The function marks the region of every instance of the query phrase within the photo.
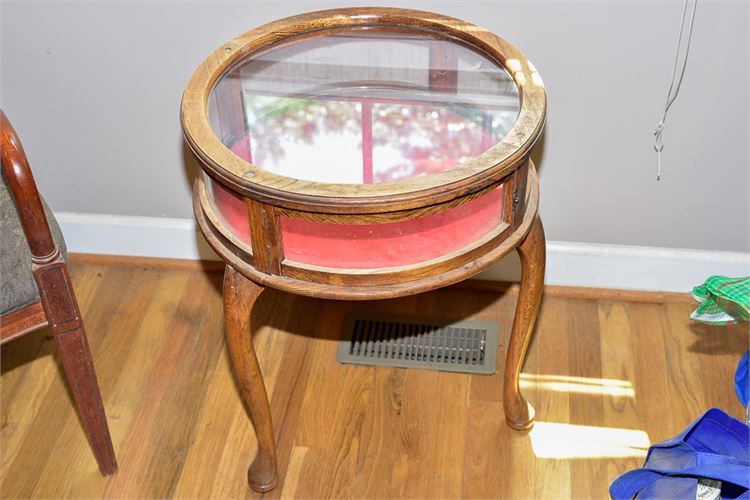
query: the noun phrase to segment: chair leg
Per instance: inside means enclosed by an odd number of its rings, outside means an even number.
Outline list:
[[[84,429],[102,474],[107,475],[114,473],[117,469],[117,464],[89,346],[67,267],[62,257],[60,255],[42,264],[33,264],[34,274],[40,292],[41,300],[56,345],[60,356],[65,374],[79,412]]]
[[[504,407],[507,424],[514,429],[523,430],[532,427],[534,420],[534,411],[520,392],[519,381],[520,374],[532,333],[541,301],[544,280],[546,253],[544,230],[540,219],[537,215],[527,236],[517,248],[522,266],[522,278],[506,360],[504,379]]]
[[[273,427],[269,402],[261,371],[253,344],[250,319],[253,306],[265,288],[244,277],[231,266],[226,265],[224,279],[224,305],[227,342],[234,370],[240,385],[243,397],[249,410],[256,434],[258,446],[256,457],[249,467],[247,476],[249,485],[253,490],[262,493],[272,490],[278,484],[277,462]]]

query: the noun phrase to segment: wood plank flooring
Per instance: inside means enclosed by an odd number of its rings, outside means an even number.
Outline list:
[[[272,291],[262,296],[253,314],[257,349],[270,397],[279,453],[281,482],[270,498],[605,498],[610,480],[641,463],[648,445],[674,435],[709,407],[720,407],[739,417],[743,412],[733,393],[733,371],[739,357],[747,348],[747,327],[712,328],[691,324],[687,317],[694,305],[683,296],[550,288],[544,299],[536,332],[522,376],[522,389],[536,410],[537,423],[531,433],[514,432],[503,423],[501,377],[340,365],[334,357],[344,316],[351,310],[499,321],[501,334],[500,360],[504,360],[516,293],[485,285],[469,289],[465,285],[396,300],[360,303],[321,301]],[[214,267],[206,270],[197,265],[165,265],[144,260],[122,261],[72,257],[71,271],[88,332],[120,467],[117,475],[101,478],[75,413],[46,329],[33,333],[2,347],[0,454],[0,497],[5,498],[254,498],[245,483],[245,471],[255,452],[255,438],[238,393],[225,348],[220,289],[222,274]]]

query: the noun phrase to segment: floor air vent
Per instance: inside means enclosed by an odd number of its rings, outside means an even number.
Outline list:
[[[493,374],[496,370],[496,358],[498,347],[498,325],[492,322],[472,321],[447,322],[434,319],[417,319],[410,317],[399,317],[355,314],[348,317],[345,325],[344,338],[340,343],[337,358],[340,363],[425,369],[480,374]]]

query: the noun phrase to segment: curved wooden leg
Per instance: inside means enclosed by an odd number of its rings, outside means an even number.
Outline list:
[[[268,492],[277,485],[278,479],[276,455],[270,407],[260,368],[252,342],[250,318],[253,304],[265,289],[243,276],[232,267],[227,264],[224,279],[224,305],[227,341],[235,372],[256,431],[258,450],[255,458],[248,470],[248,482],[250,487],[257,492]]]
[[[523,430],[532,428],[534,419],[534,411],[520,393],[519,378],[536,319],[541,300],[544,278],[546,254],[544,230],[540,219],[537,215],[527,236],[517,248],[522,266],[521,283],[507,355],[504,377],[504,408],[507,424],[514,429]]]

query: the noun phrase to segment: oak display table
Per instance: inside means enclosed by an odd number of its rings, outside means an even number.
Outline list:
[[[276,455],[269,403],[250,335],[250,311],[265,287],[326,299],[369,300],[416,294],[461,281],[485,269],[515,248],[522,264],[522,281],[505,365],[504,408],[508,425],[524,430],[533,424],[533,411],[521,395],[518,380],[541,298],[545,261],[544,233],[538,214],[538,180],[529,156],[544,126],[546,104],[544,88],[537,71],[515,47],[487,31],[457,19],[426,12],[387,8],[365,8],[323,11],[279,20],[247,32],[217,49],[197,68],[183,96],[181,118],[185,138],[205,170],[194,185],[194,210],[202,234],[227,264],[224,281],[224,303],[228,343],[234,368],[253,419],[258,440],[258,453],[247,474],[252,489],[267,492],[277,484]]]

